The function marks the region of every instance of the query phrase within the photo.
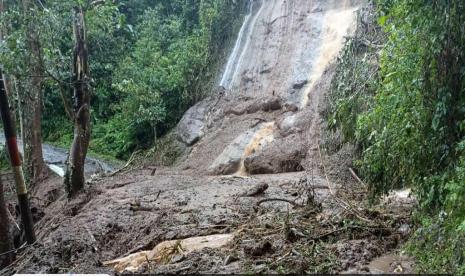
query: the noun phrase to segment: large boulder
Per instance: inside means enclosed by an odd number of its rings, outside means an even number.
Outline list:
[[[260,150],[245,158],[244,163],[247,172],[251,174],[258,174],[279,173],[300,171],[304,170],[301,164],[306,155],[306,148],[305,146],[296,135],[293,135],[285,138],[277,139]]]
[[[192,107],[184,114],[182,118],[178,124],[176,132],[178,140],[184,143],[189,146],[191,146],[197,142],[204,135],[205,121],[205,116],[209,107],[207,99],[198,103]]]

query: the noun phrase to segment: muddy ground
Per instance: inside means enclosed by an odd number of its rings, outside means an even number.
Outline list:
[[[2,273],[7,274],[20,273],[113,272],[112,268],[101,265],[106,261],[153,248],[162,241],[207,235],[233,233],[235,241],[220,249],[206,249],[184,255],[174,251],[161,261],[147,261],[136,272],[169,273],[245,273],[370,271],[369,262],[375,258],[398,248],[409,234],[412,201],[402,202],[394,198],[372,206],[368,206],[366,187],[354,180],[342,186],[330,182],[332,194],[325,179],[319,178],[309,172],[303,172],[246,177],[220,176],[164,175],[162,169],[152,177],[150,169],[130,172],[90,183],[85,193],[70,202],[63,198],[60,179],[52,179],[41,184],[33,198],[34,205],[44,212],[37,223],[38,243],[19,251],[17,261]],[[246,195],[254,187],[264,183],[270,186],[263,193],[253,196]],[[271,198],[285,199],[291,202],[270,201],[256,205],[261,200]]]

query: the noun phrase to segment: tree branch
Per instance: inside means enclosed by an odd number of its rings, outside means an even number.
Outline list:
[[[74,115],[69,104],[66,100],[65,90],[63,86],[64,84],[67,85],[68,85],[68,83],[59,79],[46,69],[44,69],[45,73],[52,79],[58,83],[60,91],[60,96],[64,106],[65,111],[70,120],[73,121],[74,119]]]

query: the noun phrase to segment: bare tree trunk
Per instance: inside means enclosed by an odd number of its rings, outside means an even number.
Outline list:
[[[78,193],[84,186],[85,181],[84,168],[85,160],[90,140],[90,100],[89,79],[88,56],[84,15],[84,10],[80,7],[74,8],[74,37],[75,43],[73,64],[74,92],[73,99],[74,119],[74,138],[71,146],[65,179],[65,185],[69,198]]]
[[[38,181],[46,172],[43,159],[42,146],[41,118],[42,108],[42,84],[44,72],[41,47],[38,35],[34,25],[34,15],[33,11],[35,5],[29,0],[22,0],[24,15],[27,21],[26,32],[27,47],[29,56],[28,59],[28,67],[27,78],[18,90],[19,107],[21,130],[23,144],[24,164],[26,183],[32,184]]]
[[[21,164],[21,159],[19,153],[16,136],[14,121],[12,120],[9,108],[8,98],[4,87],[4,83],[2,79],[0,79],[0,113],[2,119],[8,153],[10,160],[10,162],[14,176],[16,187],[16,191],[23,225],[27,242],[30,244],[34,243],[36,239],[34,230],[34,226],[29,203],[27,188],[24,181],[24,176]],[[0,69],[0,76],[2,75],[1,68]]]
[[[14,256],[13,252],[9,252],[13,249],[13,245],[10,233],[10,221],[7,213],[6,204],[4,196],[4,192],[3,187],[1,180],[0,181],[0,239],[0,269],[10,264],[13,260]]]

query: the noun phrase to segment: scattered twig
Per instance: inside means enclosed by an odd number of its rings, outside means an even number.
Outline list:
[[[153,202],[156,202],[158,199],[162,191],[160,190],[159,190],[156,196],[156,197]]]
[[[18,230],[21,230],[19,226],[14,218],[11,213],[9,209],[7,207],[6,209],[8,214],[11,220],[14,223]]]
[[[278,201],[286,202],[294,206],[295,207],[303,207],[302,205],[298,204],[293,201],[287,199],[281,198],[266,198],[261,200],[256,203],[256,206],[258,206],[263,203],[265,202]]]
[[[98,250],[97,245],[96,247],[97,242],[94,236],[91,232],[89,228],[86,226],[85,228],[90,237],[91,241],[93,245],[93,249],[94,249],[96,253]]]
[[[336,196],[331,186],[328,175],[327,174],[326,167],[323,161],[323,158],[321,153],[321,149],[319,143],[318,144],[318,149],[321,165],[322,165],[326,180],[330,193],[335,200],[341,207],[354,214],[359,219],[368,223],[371,223],[372,221],[362,216],[358,211],[353,208],[353,206]]]
[[[352,168],[349,168],[349,170],[354,178],[361,184],[365,187],[367,186],[357,175]]]
[[[115,184],[112,188],[113,189],[120,188],[133,183],[136,181],[126,181],[128,182],[119,183]]]
[[[109,175],[109,176],[113,176],[119,173],[125,169],[129,166],[130,166],[133,161],[134,161],[136,154],[140,153],[142,151],[138,150],[134,152],[133,152],[126,164],[122,167],[115,171],[110,174]]]
[[[2,253],[1,252],[0,256],[9,255],[7,254],[15,253],[21,250],[22,249],[26,248],[34,244],[36,243],[31,244],[31,245],[27,245],[27,243],[24,243],[24,244],[19,247],[20,248],[10,250]]]
[[[155,167],[154,167],[151,172],[151,176],[154,176],[156,172],[157,168]]]
[[[153,270],[151,263],[151,261],[149,260],[147,255],[145,255],[146,260],[148,265],[148,269],[149,271],[147,272],[151,273]]]

